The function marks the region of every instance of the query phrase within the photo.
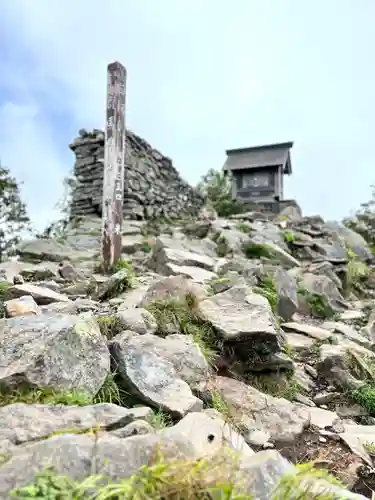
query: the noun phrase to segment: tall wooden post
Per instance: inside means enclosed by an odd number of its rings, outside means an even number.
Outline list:
[[[118,62],[113,62],[107,66],[107,102],[105,136],[105,149],[104,164],[102,226],[102,258],[104,269],[107,270],[118,261],[121,254],[121,231],[123,208],[124,176],[125,151],[126,143],[125,113],[126,79],[126,68]]]

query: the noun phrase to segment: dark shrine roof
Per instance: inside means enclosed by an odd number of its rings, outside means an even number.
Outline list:
[[[223,167],[225,171],[242,170],[257,169],[261,168],[282,166],[285,174],[291,174],[292,172],[290,153],[290,149],[293,145],[293,142],[286,142],[280,143],[245,148],[231,149],[226,151],[227,157],[226,161]]]

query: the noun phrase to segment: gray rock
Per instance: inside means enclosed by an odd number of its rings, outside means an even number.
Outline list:
[[[37,315],[41,314],[41,310],[34,300],[32,296],[28,295],[15,299],[9,300],[4,302],[4,304],[8,317],[22,316]]]
[[[210,323],[226,341],[237,341],[252,338],[254,343],[266,343],[272,351],[278,351],[282,344],[283,338],[281,333],[277,331],[275,320],[270,306],[267,299],[257,294],[253,294],[246,286],[235,286],[226,291],[206,299],[199,302],[197,312],[202,319]]]
[[[362,259],[366,261],[373,259],[373,255],[365,239],[359,234],[345,226],[334,221],[329,221],[324,225],[329,229],[337,232],[344,240],[347,246]]]
[[[157,239],[153,247],[149,262],[149,267],[159,273],[166,276],[179,274],[177,269],[180,267],[196,267],[204,269],[208,271],[212,271],[215,265],[215,261],[211,257],[204,255],[180,249],[167,247],[162,239]]]
[[[139,336],[132,332],[125,332],[114,337],[110,343],[110,351],[116,363],[118,373],[121,378],[126,389],[145,403],[167,411],[173,416],[180,417],[189,412],[198,411],[203,408],[203,403],[193,395],[187,383],[179,376],[172,363],[163,357],[155,350],[144,349],[144,339],[151,341],[150,336],[145,335]]]
[[[63,295],[48,288],[30,284],[25,284],[21,285],[15,285],[9,288],[9,294],[15,298],[24,297],[22,296],[28,295],[32,296],[35,301],[38,305],[44,305],[49,304],[55,302],[69,302],[70,299],[64,295]]]
[[[275,276],[275,282],[278,296],[277,303],[277,309],[278,313],[285,321],[289,321],[297,310],[298,308],[297,286],[295,278],[294,278],[283,269],[279,268]]]
[[[308,273],[303,276],[303,278],[300,283],[301,288],[305,289],[310,293],[315,294],[321,296],[326,303],[332,308],[332,310],[340,312],[348,308],[347,302],[341,294],[337,288],[335,284],[329,277],[325,276],[319,276]]]
[[[121,309],[116,315],[120,323],[124,330],[130,330],[135,332],[139,334],[152,334],[156,332],[157,328],[157,324],[156,320],[152,314],[145,309],[141,308],[134,308],[130,309]]]
[[[118,426],[124,427],[131,422],[140,419],[150,419],[152,415],[152,409],[145,407],[139,407],[130,409],[121,407],[114,404],[105,403],[86,406],[73,406],[38,404],[31,404],[15,403],[0,408],[0,442],[2,446],[1,451],[47,438],[55,433],[61,433],[65,431],[69,434],[85,430],[99,426],[103,427],[123,420],[124,424]]]
[[[109,352],[95,319],[90,313],[84,313],[78,316],[73,316],[65,314],[50,313],[36,316],[23,316],[0,320],[0,382],[9,387],[17,387],[21,382],[26,382],[38,388],[51,388],[55,390],[69,391],[74,389],[84,391],[94,395],[101,387],[109,370]]]
[[[270,435],[273,441],[292,441],[300,435],[309,421],[309,412],[305,412],[296,405],[284,399],[271,396],[262,393],[251,386],[237,380],[219,376],[214,378],[208,387],[211,390],[217,391],[225,400],[233,410],[239,425],[248,433],[258,430],[264,431]]]
[[[138,306],[144,308],[146,308],[151,303],[155,301],[161,301],[169,299],[180,300],[185,300],[189,295],[196,299],[203,298],[207,296],[205,288],[199,285],[194,283],[183,275],[179,275],[177,276],[167,277],[153,283],[147,290]]]
[[[98,288],[92,295],[95,300],[102,300],[107,299],[119,294],[130,287],[130,278],[131,280],[130,271],[125,268],[120,270],[99,284]]]

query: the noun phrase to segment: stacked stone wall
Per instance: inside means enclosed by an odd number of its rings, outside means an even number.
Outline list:
[[[161,216],[172,217],[180,217],[184,215],[195,215],[204,204],[205,200],[197,191],[181,178],[170,159],[151,147],[147,142],[128,130],[126,141],[125,176],[124,181],[124,218],[133,219],[150,219]],[[78,137],[70,146],[76,157],[74,168],[75,186],[73,190],[70,211],[71,217],[93,215],[101,216],[102,204],[104,161],[104,133],[98,129],[91,132],[81,130]]]

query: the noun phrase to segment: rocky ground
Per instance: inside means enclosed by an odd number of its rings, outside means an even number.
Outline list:
[[[374,255],[362,236],[338,224],[324,222],[320,217],[300,218],[285,214],[271,220],[258,213],[241,214],[225,220],[207,214],[200,219],[176,223],[125,221],[123,229],[123,258],[107,275],[100,271],[100,220],[85,218],[70,224],[65,238],[24,241],[17,247],[18,258],[0,264],[1,313],[0,326],[0,498],[206,498],[309,499],[370,498],[375,486],[375,275]]]

